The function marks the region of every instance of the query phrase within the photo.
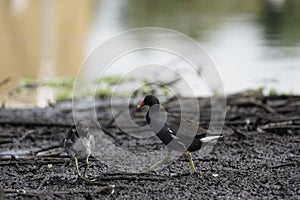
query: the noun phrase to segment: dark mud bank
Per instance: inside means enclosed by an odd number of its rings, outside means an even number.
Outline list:
[[[18,110],[0,109],[0,198],[11,199],[150,199],[203,199],[212,198],[223,199],[227,198],[234,199],[240,198],[261,199],[283,198],[288,199],[300,199],[300,96],[272,96],[272,97],[233,95],[228,98],[227,107],[227,115],[224,130],[225,137],[220,139],[210,154],[204,157],[196,153],[192,154],[198,171],[198,175],[190,175],[188,160],[184,155],[150,174],[127,173],[112,169],[100,159],[91,158],[88,174],[89,178],[96,178],[94,182],[77,182],[73,162],[67,157],[62,147],[62,141],[73,120],[72,110],[70,104],[61,104],[43,109],[30,109]],[[128,148],[132,151],[148,151],[155,148],[163,148],[161,143],[155,136],[146,140],[134,138],[119,130],[112,119],[111,110],[103,101],[97,107],[97,117],[100,122],[109,132],[109,137],[120,147]],[[200,120],[200,124],[205,127],[209,122],[210,105],[208,99],[200,99],[201,115],[192,117]],[[167,111],[176,112],[176,104],[171,101],[166,104]],[[136,113],[137,121],[143,123],[143,113]],[[84,114],[89,109],[90,108],[80,110]],[[127,109],[126,105],[121,104],[118,106]],[[190,99],[184,99],[187,103]]]

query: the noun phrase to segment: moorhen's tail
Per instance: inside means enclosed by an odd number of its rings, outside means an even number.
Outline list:
[[[222,135],[216,136],[210,136],[199,139],[202,141],[200,142],[206,143],[210,142],[214,140],[216,140],[223,137],[223,133]]]

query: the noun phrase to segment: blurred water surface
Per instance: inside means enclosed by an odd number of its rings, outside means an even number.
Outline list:
[[[213,0],[154,0],[150,1],[142,0],[75,0],[71,3],[67,1],[51,0],[38,1],[32,0],[0,0],[0,59],[1,63],[0,80],[11,76],[11,80],[7,85],[0,87],[1,102],[19,102],[32,103],[42,105],[47,101],[52,99],[54,95],[52,90],[38,90],[37,94],[15,99],[7,94],[22,78],[32,78],[38,80],[44,80],[59,77],[75,77],[78,69],[84,58],[95,48],[104,41],[121,32],[129,29],[143,27],[162,27],[176,30],[190,36],[201,44],[206,50],[215,63],[224,83],[225,91],[229,93],[262,86],[273,88],[281,92],[293,92],[299,94],[300,76],[300,0],[254,0],[250,1],[230,0],[225,1]],[[130,42],[142,43],[149,38],[137,34]],[[95,71],[86,71],[83,77],[87,79],[95,78]],[[134,58],[143,60],[147,56],[147,52],[142,52]],[[196,87],[197,81],[191,73],[192,86]],[[150,39],[163,40],[163,36]],[[96,71],[101,71],[104,66],[100,66]],[[180,45],[180,41],[172,41],[176,44]],[[206,93],[200,90],[198,95]],[[124,69],[120,66],[120,72]]]

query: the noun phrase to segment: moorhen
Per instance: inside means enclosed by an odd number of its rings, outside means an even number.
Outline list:
[[[79,180],[85,180],[85,176],[87,171],[88,165],[88,161],[89,157],[93,151],[94,150],[95,142],[94,136],[92,134],[89,130],[88,126],[79,121],[79,122],[75,123],[69,130],[65,139],[64,140],[64,148],[67,153],[75,162],[77,175]],[[80,173],[78,165],[78,160],[85,160],[85,167],[83,175]]]
[[[190,152],[196,151],[200,149],[202,144],[219,138],[223,136],[211,136],[205,137],[208,131],[200,127],[194,122],[182,119],[179,117],[174,116],[169,113],[167,113],[161,105],[157,97],[153,95],[147,95],[141,103],[136,107],[139,108],[144,106],[148,106],[150,107],[146,115],[146,120],[151,128],[162,142],[167,145],[168,151],[164,158],[150,167],[146,172],[152,171],[158,167],[166,161],[169,157],[171,151],[175,151],[184,152],[184,154],[188,156],[191,169],[192,173],[196,173],[191,153]]]

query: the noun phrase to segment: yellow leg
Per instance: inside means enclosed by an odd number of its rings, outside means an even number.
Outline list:
[[[148,169],[142,172],[147,173],[148,173],[152,171],[153,171],[160,166],[169,159],[170,153],[171,152],[167,152],[163,158],[163,159],[159,161],[154,164]]]
[[[78,159],[77,160],[76,155],[74,158],[76,167],[76,171],[78,176],[78,178],[83,179],[85,178],[80,174],[79,170]]]
[[[192,161],[192,156],[190,152],[189,151],[185,151],[185,155],[187,155],[189,159],[190,166],[191,168],[192,174],[195,174],[196,172],[193,160]]]
[[[85,178],[88,167],[88,156],[86,159],[85,167],[83,175],[84,179]]]

